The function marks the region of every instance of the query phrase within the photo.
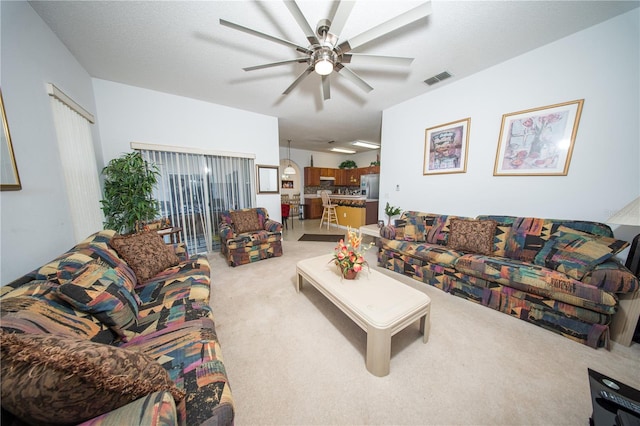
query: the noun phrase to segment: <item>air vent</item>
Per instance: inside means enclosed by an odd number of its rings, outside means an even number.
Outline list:
[[[448,78],[452,76],[449,72],[445,71],[443,72],[438,74],[432,77],[425,80],[425,83],[430,86],[435,84]]]

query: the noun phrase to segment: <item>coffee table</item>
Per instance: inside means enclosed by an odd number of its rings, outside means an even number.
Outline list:
[[[427,295],[373,269],[368,271],[366,267],[355,280],[343,280],[330,254],[303,260],[297,263],[297,276],[296,291],[299,292],[305,280],[312,285],[367,333],[366,368],[373,375],[382,377],[390,373],[391,337],[419,319],[420,323],[420,330],[423,335],[423,343],[427,343],[429,333],[430,299]]]

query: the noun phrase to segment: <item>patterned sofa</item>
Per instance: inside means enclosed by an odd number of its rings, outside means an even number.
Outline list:
[[[210,264],[204,255],[189,257],[181,244],[165,245],[156,232],[145,232],[131,236],[120,236],[106,229],[96,233],[47,264],[0,288],[0,316],[2,424],[60,424],[113,425],[118,424],[231,425],[234,419],[234,406],[209,304],[210,290]]]
[[[237,266],[273,257],[282,256],[282,224],[270,219],[265,208],[258,207],[238,210],[224,211],[220,213],[219,234],[221,242],[221,251],[230,266]]]
[[[617,294],[637,292],[639,287],[638,279],[613,257],[629,244],[615,239],[608,225],[595,222],[487,215],[470,218],[413,211],[406,211],[396,222],[396,226],[382,227],[378,256],[379,265],[393,271],[398,272],[457,296],[467,299],[545,328],[592,347],[609,347],[609,324],[618,304]]]

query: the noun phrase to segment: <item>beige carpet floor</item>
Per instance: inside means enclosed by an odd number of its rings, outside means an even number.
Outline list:
[[[218,334],[236,407],[236,425],[587,425],[592,411],[587,373],[588,367],[640,389],[640,343],[627,347],[614,343],[611,350],[593,349],[520,320],[451,295],[398,274],[378,269],[427,294],[432,298],[430,340],[423,345],[417,322],[392,338],[391,373],[383,378],[372,376],[365,367],[366,334],[309,284],[299,294],[295,290],[295,265],[298,260],[332,252],[334,243],[296,241],[307,225],[307,232],[317,232],[317,220],[295,223],[298,229],[285,231],[284,256],[233,268],[227,266],[218,253],[210,255],[212,270],[212,301]],[[371,266],[375,267],[375,247],[366,254]]]

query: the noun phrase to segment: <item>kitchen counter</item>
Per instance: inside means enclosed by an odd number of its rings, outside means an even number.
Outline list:
[[[378,199],[367,199],[366,196],[358,195],[334,194],[330,194],[330,199],[335,206],[339,224],[343,226],[349,226],[353,228],[358,228],[363,225],[368,224],[377,223],[378,203]],[[304,210],[304,217],[308,219],[317,219],[321,218],[323,210],[321,196],[314,194],[304,194],[304,200],[302,203]]]

